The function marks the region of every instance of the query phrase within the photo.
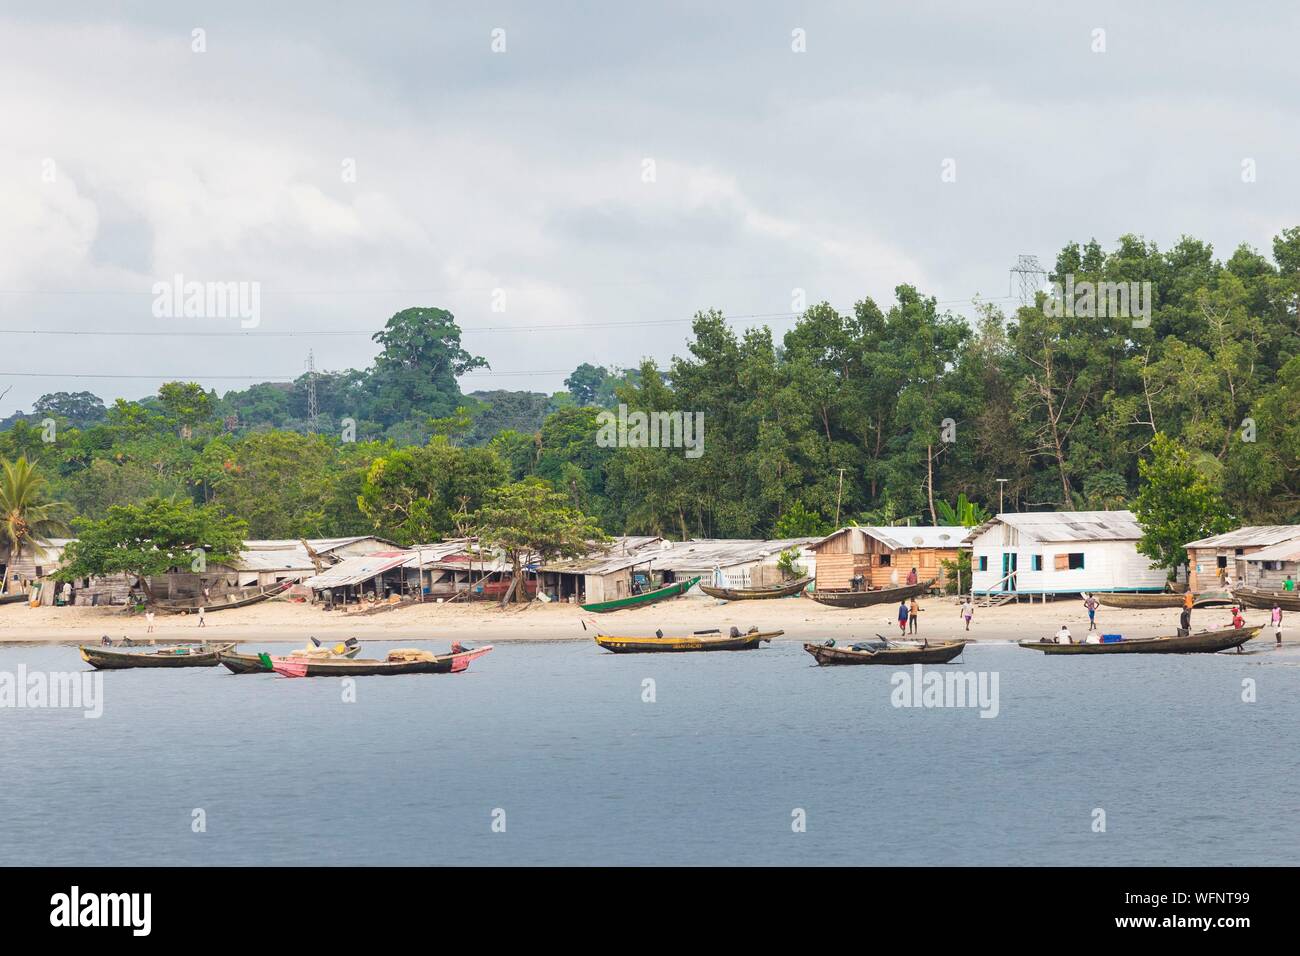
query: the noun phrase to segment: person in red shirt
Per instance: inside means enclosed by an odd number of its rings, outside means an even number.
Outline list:
[[[1232,610],[1233,615],[1232,624],[1233,629],[1241,629],[1246,625],[1238,607],[1234,606]]]

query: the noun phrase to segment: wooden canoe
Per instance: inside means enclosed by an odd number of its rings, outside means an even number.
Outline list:
[[[580,605],[583,609],[591,612],[602,613],[651,604],[683,594],[701,580],[698,576],[682,581],[674,582],[654,590],[631,595],[610,601]]]
[[[1275,602],[1282,610],[1300,611],[1300,591],[1270,590],[1246,586],[1239,586],[1233,589],[1232,594],[1235,599],[1246,606],[1258,609],[1271,610]]]
[[[283,581],[272,585],[241,588],[213,595],[206,599],[200,597],[171,600],[156,600],[150,606],[159,612],[185,614],[196,613],[200,606],[208,613],[251,605],[285,592],[293,585],[293,581]]]
[[[836,608],[856,608],[901,601],[926,593],[935,584],[935,579],[929,579],[918,584],[863,591],[808,591],[808,596],[819,603]]]
[[[701,591],[710,596],[721,599],[738,601],[743,600],[757,600],[787,597],[795,594],[802,590],[811,582],[811,578],[805,577],[785,584],[756,588],[735,588],[717,587],[703,584],[699,585]]]
[[[20,592],[14,594],[0,595],[0,605],[15,603],[26,602],[29,600],[29,594]]]
[[[459,673],[467,669],[471,661],[492,651],[493,645],[484,646],[436,656],[431,660],[394,661],[361,659],[357,660],[283,657],[268,657],[274,671],[286,677],[320,677],[389,676],[406,674]]]
[[[598,646],[614,653],[695,652],[752,650],[782,634],[782,629],[768,632],[752,628],[744,633],[724,634],[719,631],[704,631],[685,636],[616,636],[597,634],[594,639]]]
[[[1097,592],[1092,594],[1100,604],[1111,607],[1138,609],[1175,608],[1183,606],[1184,598],[1183,594],[1161,593],[1105,593]]]
[[[232,649],[219,653],[220,663],[233,673],[237,674],[258,673],[270,673],[273,669],[265,665],[261,654],[246,654],[236,653]],[[350,646],[342,644],[336,645],[328,649],[332,652],[333,658],[344,659],[354,659],[361,649],[361,645],[356,643]],[[337,651],[339,647],[345,648],[342,652]]]
[[[234,648],[233,644],[194,646],[176,646],[148,652],[130,652],[92,646],[80,646],[80,653],[83,660],[98,669],[207,667],[217,666],[220,654]]]
[[[825,644],[804,643],[804,648],[820,666],[841,665],[881,665],[934,664],[948,663],[960,654],[968,642],[963,640],[933,643],[913,644],[898,644],[891,642],[876,650],[867,649],[861,650]]]
[[[1084,643],[1058,644],[1052,639],[1019,642],[1020,647],[1037,650],[1050,655],[1074,655],[1144,653],[1178,654],[1183,653],[1213,653],[1240,646],[1257,635],[1263,626],[1252,626],[1243,628],[1205,631],[1185,636],[1163,636],[1151,638],[1137,638],[1108,643],[1088,644]]]

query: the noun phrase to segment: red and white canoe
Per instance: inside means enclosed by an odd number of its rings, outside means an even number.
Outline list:
[[[433,655],[426,659],[404,660],[381,660],[329,658],[283,657],[270,657],[272,670],[285,677],[346,676],[372,676],[437,673],[461,673],[469,667],[470,662],[492,651],[492,644],[441,655]]]

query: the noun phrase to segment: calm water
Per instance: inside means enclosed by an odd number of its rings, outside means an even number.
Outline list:
[[[1007,645],[973,646],[957,669],[998,673],[1000,714],[987,720],[975,709],[899,709],[890,704],[892,668],[816,668],[796,642],[777,643],[754,653],[616,657],[586,642],[504,643],[462,675],[356,679],[356,702],[344,704],[339,680],[230,675],[223,669],[104,672],[104,714],[97,721],[72,710],[0,709],[0,864],[20,864],[1294,864],[1300,854],[1300,655],[1295,649],[1238,656],[1049,658]],[[83,670],[74,647],[0,647],[0,669]],[[1254,678],[1258,701],[1242,703],[1242,678]],[[1093,808],[1106,811],[1106,833],[1092,833]],[[806,811],[807,832],[792,832],[793,809]],[[195,808],[206,812],[206,833],[191,831]],[[656,703],[642,702],[644,679],[654,679]],[[505,833],[491,831],[495,809],[505,810]]]

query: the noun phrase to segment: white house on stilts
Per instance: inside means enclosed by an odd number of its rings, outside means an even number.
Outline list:
[[[1092,512],[1042,512],[1002,513],[972,529],[965,539],[971,546],[973,591],[976,596],[1059,595],[1098,592],[1161,592],[1169,575],[1136,549],[1143,532],[1130,511],[1096,511]]]

